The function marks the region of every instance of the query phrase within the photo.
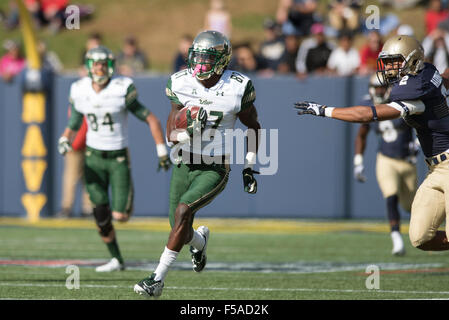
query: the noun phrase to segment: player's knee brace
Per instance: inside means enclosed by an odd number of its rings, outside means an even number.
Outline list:
[[[93,213],[94,216],[96,221],[97,227],[98,225],[100,235],[104,237],[107,237],[113,229],[112,220],[112,216],[111,211],[108,205],[99,205],[94,208]]]
[[[398,208],[398,196],[396,195],[394,195],[387,198],[386,197],[387,210],[387,214],[389,221],[395,221],[399,222],[400,218],[400,214]]]

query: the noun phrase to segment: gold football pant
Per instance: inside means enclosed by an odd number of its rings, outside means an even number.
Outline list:
[[[429,166],[429,170],[425,179],[419,188],[413,201],[409,231],[410,240],[413,246],[417,247],[434,238],[438,228],[446,217],[446,234],[449,234],[449,222],[446,213],[446,208],[449,208],[449,158],[437,164]]]
[[[404,160],[391,158],[379,153],[378,152],[376,163],[376,175],[379,186],[385,199],[391,196],[397,195],[401,206],[405,211],[410,212],[411,210],[412,202],[416,192],[417,186],[417,173],[416,166]]]

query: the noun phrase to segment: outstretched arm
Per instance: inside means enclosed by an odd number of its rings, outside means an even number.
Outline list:
[[[348,122],[365,123],[376,121],[389,120],[399,118],[405,111],[399,109],[403,108],[397,103],[398,106],[394,107],[387,104],[381,104],[373,106],[357,106],[342,108],[338,108],[330,107],[312,102],[300,102],[295,104],[295,108],[299,110],[297,114],[301,115],[308,114],[318,116],[328,117]]]

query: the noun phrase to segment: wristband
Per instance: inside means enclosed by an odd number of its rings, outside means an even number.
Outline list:
[[[373,121],[378,121],[377,112],[375,106],[371,106],[371,108],[373,115]]]
[[[354,157],[354,166],[358,166],[363,164],[363,155],[361,154],[356,154]]]
[[[167,155],[168,154],[167,149],[165,145],[166,144],[157,144],[156,147],[156,149],[158,157],[162,157]]]
[[[327,107],[324,109],[324,113],[325,117],[333,118],[332,117],[332,113],[335,108],[333,107]]]
[[[256,163],[256,153],[253,152],[249,152],[246,154],[244,167],[245,169],[248,168],[252,169],[253,167]]]

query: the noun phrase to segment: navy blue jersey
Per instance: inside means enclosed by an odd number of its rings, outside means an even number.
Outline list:
[[[405,159],[413,154],[410,144],[413,140],[413,129],[401,118],[392,120],[387,120],[369,124],[370,129],[374,129],[377,135],[379,136],[378,151],[384,155],[392,158],[401,159]],[[373,102],[369,95],[361,102],[361,105],[372,106]]]
[[[434,65],[425,62],[423,69],[416,76],[411,75],[403,77],[401,80],[393,85],[390,96],[390,101],[401,103],[408,100],[420,100],[425,106],[425,112],[418,114],[408,114],[406,106],[405,109],[406,113],[403,117],[407,124],[415,128],[424,154],[427,158],[436,155],[449,149],[449,110],[445,96],[441,93],[442,79]]]

